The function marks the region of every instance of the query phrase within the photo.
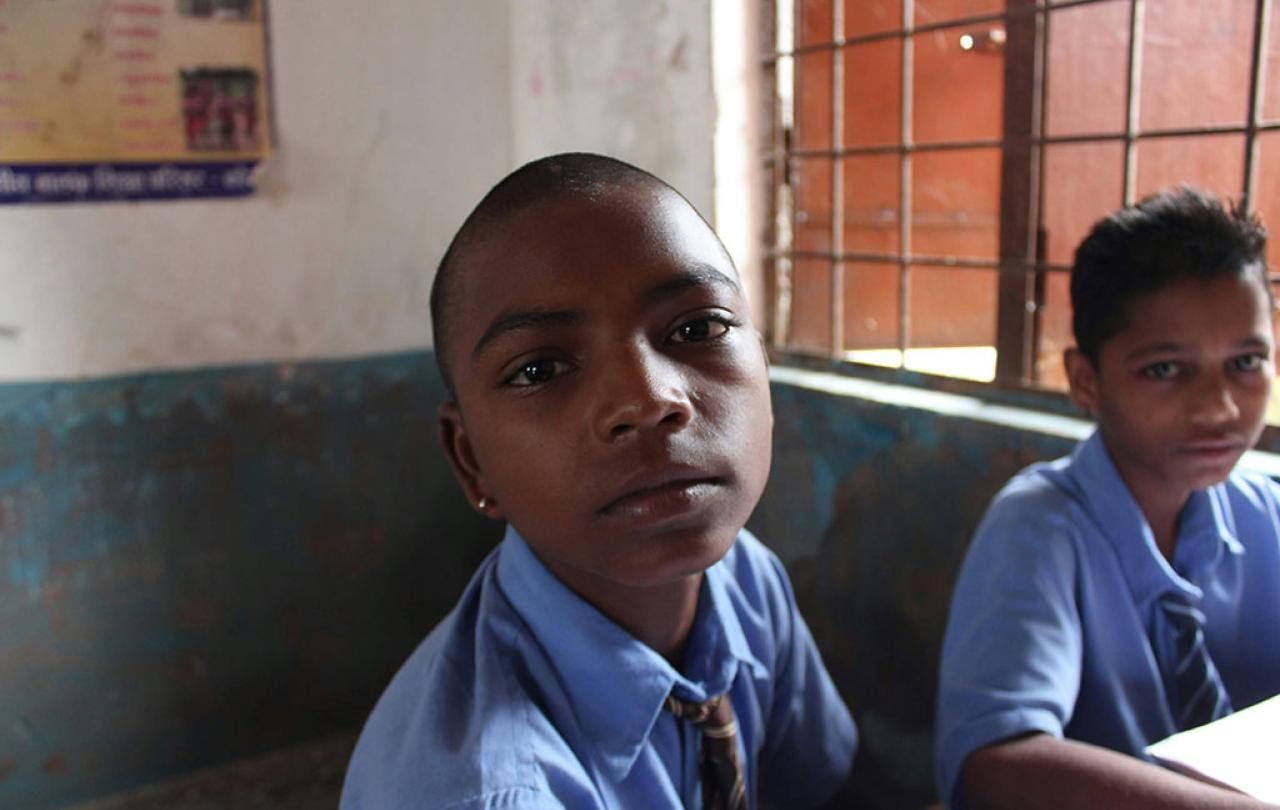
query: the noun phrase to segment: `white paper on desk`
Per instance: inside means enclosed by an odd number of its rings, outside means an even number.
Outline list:
[[[1280,694],[1258,704],[1236,712],[1210,724],[1174,735],[1148,747],[1146,752],[1168,767],[1227,786],[1266,802],[1280,803],[1280,769],[1277,754],[1280,749]]]

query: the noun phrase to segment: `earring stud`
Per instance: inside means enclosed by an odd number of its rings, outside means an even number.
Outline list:
[[[482,511],[488,508],[490,502],[487,497],[482,496],[478,500],[476,504],[477,508]]]

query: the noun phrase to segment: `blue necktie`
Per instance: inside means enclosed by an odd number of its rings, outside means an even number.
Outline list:
[[[1161,607],[1170,626],[1174,631],[1172,671],[1166,674],[1170,708],[1179,731],[1199,726],[1231,713],[1232,708],[1220,675],[1209,654],[1203,631],[1205,617],[1203,613],[1182,599],[1171,596],[1162,600]]]

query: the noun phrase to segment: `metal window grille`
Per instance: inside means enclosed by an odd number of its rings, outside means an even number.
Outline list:
[[[763,160],[772,182],[768,253],[769,337],[775,351],[847,360],[846,287],[852,276],[872,265],[897,267],[896,345],[899,368],[905,368],[913,334],[911,302],[913,275],[920,268],[993,270],[996,278],[994,383],[1009,388],[1037,387],[1042,381],[1036,358],[1041,335],[1046,278],[1069,271],[1069,265],[1046,259],[1044,217],[1046,200],[1045,161],[1048,147],[1071,144],[1114,144],[1123,149],[1119,197],[1096,216],[1135,200],[1140,145],[1164,140],[1177,149],[1205,136],[1236,136],[1243,149],[1241,177],[1233,194],[1247,210],[1257,205],[1260,142],[1269,133],[1280,133],[1280,120],[1266,120],[1264,106],[1273,0],[1253,1],[1247,87],[1240,87],[1240,101],[1248,106],[1238,123],[1191,126],[1141,126],[1144,24],[1152,8],[1168,0],[1007,0],[1000,11],[923,22],[917,10],[929,0],[901,0],[898,25],[849,37],[846,14],[861,6],[836,0],[820,10],[831,19],[830,37],[796,44],[794,37],[817,4],[796,0],[766,2],[764,42],[773,44],[762,60],[772,112],[770,146]],[[1003,32],[1002,128],[998,138],[916,140],[915,133],[915,42],[925,34],[997,29]],[[1124,96],[1123,124],[1113,130],[1053,134],[1046,131],[1051,39],[1056,21],[1070,10],[1102,5],[1125,10],[1128,30],[1125,66],[1114,79]],[[998,254],[984,257],[914,251],[913,169],[922,156],[956,150],[999,150]],[[846,145],[845,84],[859,79],[846,73],[851,49],[892,41],[898,42],[900,80],[898,134],[895,144]],[[849,250],[845,242],[847,158],[897,156],[897,249],[890,251]],[[825,250],[796,245],[795,169],[800,162],[817,160],[826,166],[831,223]],[[793,281],[797,262],[822,263],[829,269],[827,299],[827,346],[800,346],[792,337],[798,308]],[[828,147],[795,143],[796,82],[829,81],[830,130]],[[806,75],[806,56],[829,53],[829,77]],[[1280,224],[1279,209],[1268,213]]]

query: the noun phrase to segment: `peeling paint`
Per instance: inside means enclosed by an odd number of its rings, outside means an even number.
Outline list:
[[[935,802],[932,771],[932,726],[937,663],[954,578],[970,536],[988,500],[1012,474],[1034,460],[1062,455],[1073,445],[1070,438],[1041,435],[913,407],[773,383],[775,423],[774,464],[764,498],[748,525],[781,556],[791,575],[797,598],[833,676],[860,724],[862,737],[854,774],[860,806],[875,808],[919,807]]]
[[[397,666],[450,606],[500,529],[468,510],[436,446],[432,418],[444,392],[429,352],[344,361],[234,367],[80,381],[0,385],[0,684],[0,806],[55,807],[358,726]]]

